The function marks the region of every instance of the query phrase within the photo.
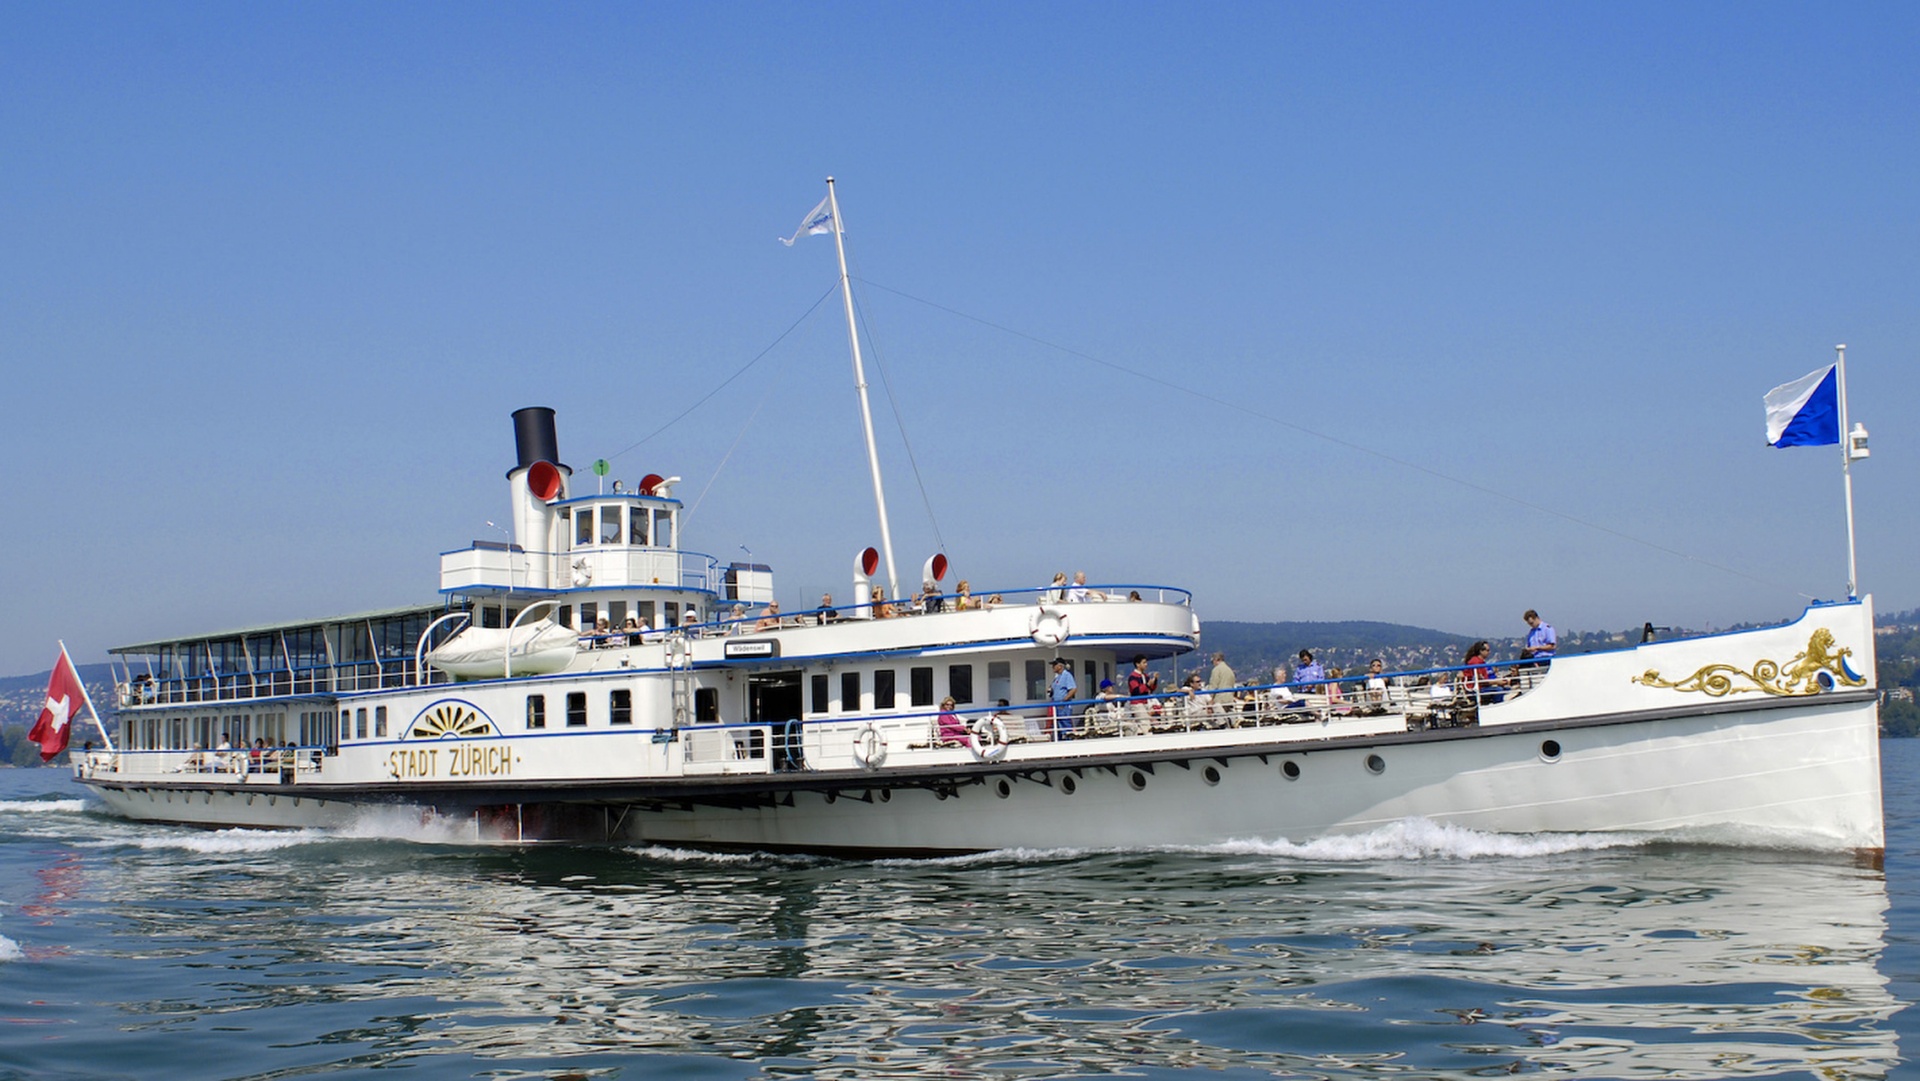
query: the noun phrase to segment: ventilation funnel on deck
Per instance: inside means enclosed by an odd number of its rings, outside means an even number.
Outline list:
[[[517,467],[525,468],[542,461],[558,464],[561,460],[558,453],[554,410],[547,407],[525,407],[512,413],[515,430]]]

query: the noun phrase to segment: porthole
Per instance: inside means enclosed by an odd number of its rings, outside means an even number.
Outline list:
[[[1143,790],[1146,786],[1146,778],[1144,774],[1137,770],[1130,772],[1128,780],[1131,787],[1137,791]]]
[[[838,793],[831,791],[824,793],[824,801],[829,804],[836,802],[838,798]]]
[[[1011,784],[1005,779],[1001,779],[996,784],[996,793],[1000,798],[1004,799],[1009,797],[1011,793]]]
[[[1281,762],[1280,769],[1281,774],[1288,780],[1296,780],[1301,776],[1301,771],[1297,762],[1290,760]]]
[[[1068,795],[1074,794],[1077,788],[1077,783],[1074,777],[1070,775],[1064,775],[1060,778],[1059,785],[1060,789],[1063,794]]]
[[[878,794],[878,798],[879,802],[886,803],[891,801],[892,797],[892,790],[881,790]]]
[[[1540,755],[1543,760],[1549,762],[1555,762],[1559,760],[1562,754],[1562,747],[1557,740],[1549,739],[1542,742],[1540,749]]]
[[[1210,765],[1204,769],[1202,775],[1205,782],[1210,786],[1218,785],[1221,779],[1221,775],[1219,771],[1216,767]]]
[[[1384,773],[1386,766],[1383,758],[1377,754],[1369,754],[1364,761],[1365,767],[1370,773],[1377,775]]]

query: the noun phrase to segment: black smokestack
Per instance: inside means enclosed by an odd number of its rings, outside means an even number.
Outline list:
[[[545,407],[526,407],[511,413],[514,424],[517,459],[517,468],[526,468],[541,460],[560,465],[553,409]]]

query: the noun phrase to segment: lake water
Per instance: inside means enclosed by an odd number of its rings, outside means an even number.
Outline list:
[[[1920,1047],[1920,1023],[1906,1007],[1920,991],[1920,739],[1885,742],[1889,844],[1884,873],[1827,855],[1582,838],[1501,838],[1407,824],[1366,837],[1302,846],[1244,844],[1202,852],[1018,852],[933,862],[859,862],[579,847],[508,849],[451,844],[373,816],[353,836],[199,831],[132,824],[93,811],[63,772],[0,770],[0,1078],[316,1078],[398,1068],[420,1077],[554,1078],[1025,1077],[1468,1078],[1519,1073],[1596,1078],[1874,1078],[1902,1076],[1904,1049]]]

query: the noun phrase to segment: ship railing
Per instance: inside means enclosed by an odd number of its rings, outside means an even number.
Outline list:
[[[403,656],[340,662],[238,675],[214,675],[136,679],[116,683],[116,699],[120,708],[246,701],[265,698],[297,697],[414,686],[419,680],[422,667],[416,658]],[[446,681],[444,676],[427,666],[428,681]]]
[[[680,629],[698,637],[717,637],[791,629],[850,620],[874,618],[874,604],[866,603],[814,607],[771,615],[764,605],[735,604],[713,612],[707,620],[682,624]],[[1177,587],[1137,584],[1086,586],[1085,603],[1119,603],[1136,602],[1191,605],[1192,592]],[[1062,591],[1050,587],[990,592],[974,591],[967,597],[966,610],[990,610],[1002,607],[1082,602],[1064,598]],[[931,598],[923,594],[888,602],[895,616],[954,614],[963,611],[959,594],[943,593]],[[627,635],[618,632],[608,635],[583,635],[582,642],[592,648],[606,643],[627,644]],[[665,635],[660,629],[652,629],[642,635],[641,642],[654,642]]]
[[[139,749],[91,750],[71,756],[75,775],[84,779],[121,776],[194,778],[265,783],[294,783],[298,777],[317,775],[322,768],[327,748],[307,745],[266,749],[234,748],[226,750]]]

